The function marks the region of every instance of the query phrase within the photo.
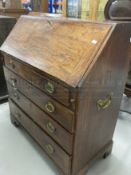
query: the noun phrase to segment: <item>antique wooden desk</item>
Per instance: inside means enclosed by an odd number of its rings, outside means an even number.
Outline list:
[[[4,41],[15,24],[16,23],[16,19],[11,17],[0,16],[0,47]],[[0,54],[0,100],[2,100],[6,98],[7,98],[7,89],[5,80],[4,76],[3,67],[3,59],[1,53]]]
[[[8,85],[11,116],[11,121],[17,126],[23,126],[28,132],[38,143],[59,168],[60,172],[66,175],[83,175],[94,161],[99,158],[105,157],[111,153],[112,147],[112,139],[116,123],[127,74],[127,69],[129,62],[127,55],[127,50],[130,43],[130,36],[131,24],[94,23],[78,20],[55,19],[44,17],[23,16],[19,20],[12,32],[2,46],[1,50],[4,56],[5,66],[5,74]]]

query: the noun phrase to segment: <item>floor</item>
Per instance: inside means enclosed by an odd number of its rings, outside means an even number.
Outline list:
[[[9,115],[9,110],[8,103],[0,104],[0,175],[58,175],[58,171],[54,165],[47,157],[42,151],[41,149],[26,132],[22,129],[18,129],[13,126],[10,122]],[[88,175],[131,175],[131,115],[124,112],[120,112],[119,118],[117,124],[114,136],[114,145],[112,155],[105,159],[98,162],[89,170]],[[125,111],[126,110],[131,111],[131,100],[124,97],[121,109]]]

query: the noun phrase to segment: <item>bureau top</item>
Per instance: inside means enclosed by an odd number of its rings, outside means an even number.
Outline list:
[[[5,52],[23,62],[32,66],[40,71],[45,73],[62,81],[68,85],[72,87],[77,87],[80,81],[89,68],[91,64],[96,61],[97,55],[106,41],[110,34],[114,25],[112,24],[87,22],[87,21],[63,19],[56,19],[43,17],[22,16],[7,39],[4,43],[1,48],[2,51]]]

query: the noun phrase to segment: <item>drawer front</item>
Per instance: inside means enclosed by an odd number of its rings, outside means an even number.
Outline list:
[[[10,105],[11,115],[17,119],[20,123],[29,133],[39,144],[45,151],[49,156],[51,158],[55,161],[55,162],[65,174],[69,174],[69,173],[71,166],[71,157],[67,154],[48,136],[30,119],[27,117],[25,113],[23,113],[10,99]]]
[[[4,68],[5,72],[5,76],[7,81],[11,84],[14,89],[17,89],[23,94],[42,109],[50,116],[55,120],[59,122],[64,128],[71,132],[73,132],[74,128],[74,113],[70,110],[64,106],[54,100],[38,89],[36,88],[26,81],[18,76],[14,73],[10,71],[6,68]]]
[[[73,136],[73,135],[69,133],[53,120],[46,114],[33,103],[29,100],[23,95],[18,91],[14,90],[14,88],[12,88],[8,83],[9,96],[27,115],[35,122],[45,131],[58,143],[71,155],[72,154]],[[17,93],[17,97],[16,95]]]
[[[60,84],[53,81],[45,77],[41,76],[37,73],[33,71],[30,67],[23,64],[17,61],[16,61],[9,56],[10,55],[5,55],[5,64],[9,69],[18,74],[24,79],[28,81],[32,84],[39,88],[46,93],[54,98],[60,102],[73,110],[75,108],[74,105],[74,95],[72,95],[69,91],[69,89],[62,86]]]

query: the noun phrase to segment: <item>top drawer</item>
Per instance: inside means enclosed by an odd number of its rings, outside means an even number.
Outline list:
[[[6,54],[5,55],[5,65],[11,70],[16,73],[23,78],[31,83],[38,88],[42,90],[46,93],[54,98],[66,106],[73,110],[75,109],[75,103],[74,105],[75,99],[75,93],[67,88],[61,85],[46,77],[44,77],[39,74],[33,70],[34,69],[17,61],[12,57]]]

